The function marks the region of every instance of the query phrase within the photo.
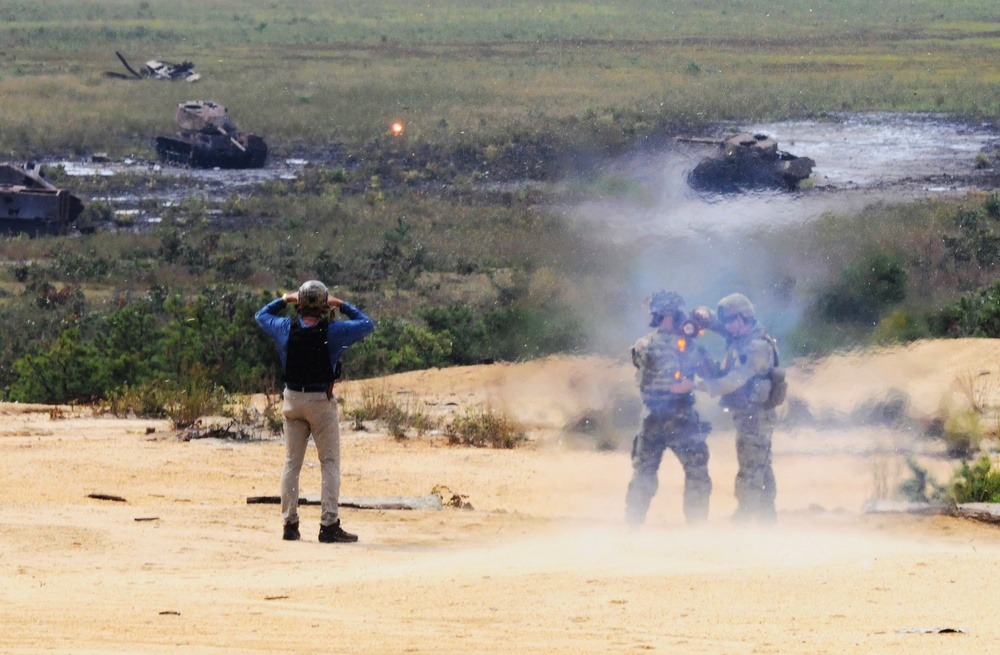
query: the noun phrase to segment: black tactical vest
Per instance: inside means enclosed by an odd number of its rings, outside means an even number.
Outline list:
[[[328,350],[328,320],[323,320],[314,327],[303,328],[298,320],[293,319],[286,353],[285,382],[296,386],[320,386],[324,388],[335,378]]]

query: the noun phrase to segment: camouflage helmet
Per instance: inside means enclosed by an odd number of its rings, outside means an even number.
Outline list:
[[[720,323],[724,323],[730,319],[739,316],[746,320],[751,322],[755,321],[755,308],[749,299],[743,295],[738,293],[734,293],[722,298],[719,302],[717,312],[717,316]]]
[[[323,283],[317,280],[310,280],[303,283],[298,290],[298,313],[305,315],[319,316],[328,309],[328,289]]]
[[[664,315],[662,316],[673,314],[683,309],[684,305],[684,300],[678,293],[670,291],[659,290],[652,295],[649,301],[649,311],[653,314]]]

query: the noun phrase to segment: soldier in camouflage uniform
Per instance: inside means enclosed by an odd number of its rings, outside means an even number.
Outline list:
[[[659,291],[650,300],[651,327],[657,328],[637,341],[632,350],[632,360],[636,367],[641,396],[646,409],[641,432],[635,437],[632,448],[633,476],[629,484],[626,499],[626,519],[629,524],[636,525],[643,523],[651,501],[658,488],[657,474],[665,449],[670,448],[678,458],[685,472],[684,513],[689,523],[706,519],[712,486],[707,467],[709,452],[705,440],[711,426],[701,421],[695,409],[692,388],[695,375],[710,376],[714,365],[704,348],[695,343],[700,327],[690,321],[683,310],[683,299],[674,292]]]
[[[735,484],[735,493],[739,507],[733,518],[738,521],[756,519],[762,522],[772,522],[776,519],[775,506],[776,485],[772,465],[771,445],[776,411],[765,407],[771,392],[770,372],[776,366],[778,354],[776,343],[756,321],[754,305],[743,294],[732,294],[719,301],[716,321],[727,340],[727,354],[722,364],[719,378],[698,380],[694,389],[721,397],[721,404],[731,412],[736,430],[736,445],[739,468]]]

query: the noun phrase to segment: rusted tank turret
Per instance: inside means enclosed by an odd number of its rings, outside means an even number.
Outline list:
[[[797,189],[802,181],[810,176],[815,163],[812,159],[793,155],[779,150],[776,140],[766,135],[742,133],[720,141],[718,153],[703,160],[688,174],[688,182],[694,189],[716,192],[733,192],[772,188],[792,190]],[[689,139],[701,142],[708,141],[701,139]]]
[[[84,209],[83,201],[66,190],[59,189],[44,178],[40,167],[30,162],[23,167],[0,163],[0,234],[24,233],[33,236],[44,234],[66,234],[74,225]]]
[[[174,121],[179,132],[173,136],[160,136],[156,138],[156,150],[161,161],[203,168],[261,168],[267,161],[267,146],[263,139],[256,134],[239,132],[229,117],[226,108],[214,102],[198,100],[180,103],[175,113]]]

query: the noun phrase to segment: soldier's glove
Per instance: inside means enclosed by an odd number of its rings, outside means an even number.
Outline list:
[[[689,318],[697,327],[699,332],[713,328],[715,324],[715,318],[711,310],[707,307],[703,306],[699,306],[691,310]]]

